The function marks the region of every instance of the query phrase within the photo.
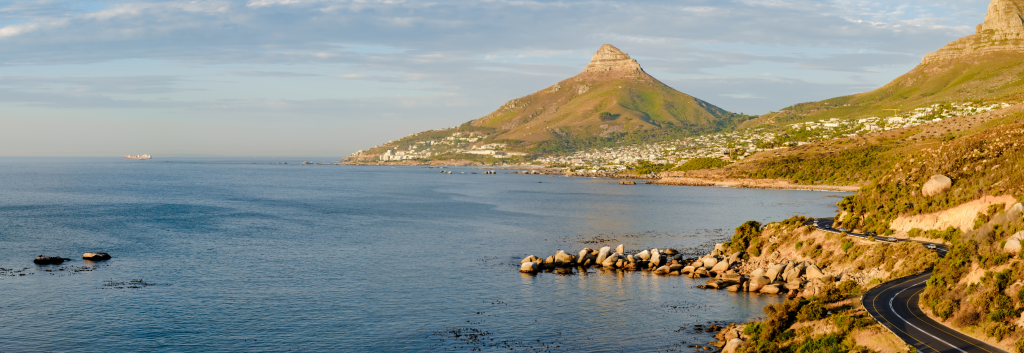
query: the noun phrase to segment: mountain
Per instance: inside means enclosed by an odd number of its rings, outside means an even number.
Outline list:
[[[917,67],[886,85],[874,91],[815,102],[798,104],[781,110],[778,114],[768,114],[742,125],[748,127],[764,124],[779,124],[835,118],[856,118],[892,115],[893,110],[906,111],[939,103],[976,101],[993,102],[1019,102],[1024,94],[1024,0],[992,0],[984,23],[977,26],[975,34],[953,41],[937,51],[926,55]]]
[[[591,61],[580,74],[532,94],[509,101],[490,114],[454,129],[423,132],[346,157],[346,162],[367,162],[385,159],[400,152],[415,159],[433,159],[484,146],[535,154],[567,152],[588,148],[615,145],[623,143],[671,139],[731,129],[752,117],[728,112],[707,102],[673,89],[645,72],[636,60],[612,45],[604,44],[593,56]],[[438,143],[439,137],[443,142],[456,140],[462,143]]]

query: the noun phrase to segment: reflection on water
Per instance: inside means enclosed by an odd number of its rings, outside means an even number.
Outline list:
[[[682,277],[658,277],[646,273],[595,270],[527,275],[517,272],[520,258],[625,244],[628,250],[671,247],[697,253],[730,236],[732,229],[747,220],[778,221],[793,215],[830,216],[840,193],[657,186],[621,186],[610,180],[517,175],[439,174],[436,169],[279,165],[280,160],[178,158],[135,164],[116,159],[0,159],[0,303],[1,351],[397,351],[480,350],[493,351],[682,351],[687,344],[706,344],[711,336],[695,332],[693,325],[752,319],[777,297],[696,290],[701,281]],[[32,257],[43,254],[73,258],[64,268],[31,265]],[[105,251],[115,258],[85,270],[80,255],[87,251]]]

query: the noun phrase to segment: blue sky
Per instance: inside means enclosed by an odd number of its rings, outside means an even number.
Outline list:
[[[579,73],[602,43],[612,43],[635,58],[649,73],[677,89],[734,112],[762,114],[793,104],[872,90],[913,68],[923,55],[971,32],[984,18],[988,0],[885,1],[825,0],[540,1],[518,0],[450,1],[350,0],[148,1],[42,1],[0,1],[0,155],[122,155],[126,154],[315,155],[338,157],[422,130],[454,126],[490,113],[504,102],[544,88]]]

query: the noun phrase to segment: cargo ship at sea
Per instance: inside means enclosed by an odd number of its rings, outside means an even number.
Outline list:
[[[146,160],[153,158],[151,156],[147,154],[142,154],[144,155],[131,155],[125,156],[125,159]]]

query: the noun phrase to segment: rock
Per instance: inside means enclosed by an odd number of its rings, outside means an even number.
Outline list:
[[[1013,235],[1008,239],[1003,247],[1005,251],[1012,253],[1017,253],[1021,252],[1022,248],[1021,240],[1024,239],[1024,230]]]
[[[679,271],[683,274],[688,274],[693,273],[696,269],[695,267],[691,266],[685,266]]]
[[[933,196],[938,195],[945,192],[950,189],[952,185],[952,181],[950,178],[943,175],[934,175],[925,183],[922,189],[922,194],[925,196]]]
[[[663,253],[664,254],[668,256],[674,256],[679,254],[680,253],[676,250],[671,248],[668,248],[664,250]]]
[[[536,262],[541,260],[538,257],[531,255],[521,260],[521,264],[527,263],[530,262]]]
[[[819,279],[820,282],[825,283],[832,283],[836,281],[834,276],[829,275],[825,275],[820,278]]]
[[[839,282],[844,282],[852,280],[852,278],[846,274],[844,274],[840,277]]]
[[[719,261],[715,257],[711,256],[707,256],[702,259],[704,267],[706,267],[712,269],[717,265]]]
[[[728,262],[733,263],[735,263],[739,261],[741,257],[741,253],[737,252],[729,256],[728,261]]]
[[[103,261],[111,259],[111,257],[109,254],[101,252],[90,252],[83,254],[83,260],[96,261]]]
[[[728,341],[724,347],[721,353],[737,353],[739,349],[743,345],[744,341],[739,338],[735,338]]]
[[[710,255],[714,257],[717,257],[722,255],[722,251],[716,249],[711,252]]]
[[[1014,216],[1019,218],[1020,214],[1024,213],[1024,204],[1020,203],[1016,203],[1018,204],[1013,205],[1007,213]]]
[[[661,256],[658,250],[659,249],[652,249],[650,262],[652,267],[656,267],[660,265],[661,263]]]
[[[638,257],[644,261],[647,261],[651,259],[651,255],[649,251],[647,250],[645,250],[635,255],[637,257]]]
[[[730,285],[725,288],[727,291],[732,292],[738,292],[741,288],[741,284],[737,283],[737,284]]]
[[[772,283],[769,277],[760,276],[758,277],[751,277],[749,281],[748,290],[750,292],[756,292],[768,284]]]
[[[808,280],[812,280],[819,279],[825,275],[816,265],[812,264],[806,268],[805,273],[806,273],[805,278]]]
[[[670,272],[671,272],[670,268],[667,266],[663,266],[658,268],[654,271],[654,274],[662,275],[666,275]]]
[[[762,269],[759,268],[750,273],[749,277],[752,277],[750,278],[765,276],[765,271]]]
[[[540,270],[540,266],[537,262],[532,262],[522,263],[520,271],[523,273],[535,273],[539,271]]]
[[[789,290],[799,290],[803,286],[803,282],[799,281],[796,281],[792,282],[788,282],[784,287]]]
[[[767,294],[777,294],[781,291],[780,288],[774,285],[766,285],[759,290],[760,293]]]
[[[626,261],[629,263],[635,263],[636,261],[636,260],[633,255],[627,255],[626,257]]]
[[[543,264],[548,265],[554,265],[555,263],[555,257],[553,256],[549,256],[544,260]]]
[[[615,248],[616,252],[616,253],[620,255],[624,255],[624,246],[625,245],[621,244]]]
[[[770,281],[774,281],[779,278],[779,276],[787,266],[779,264],[775,266],[768,270],[765,274],[766,277],[770,279]]]
[[[604,267],[615,268],[619,259],[618,254],[614,253],[605,258],[603,262],[600,263]]]
[[[57,265],[61,264],[66,261],[68,261],[71,259],[59,257],[54,257],[39,255],[32,261],[36,264],[43,265]]]
[[[724,243],[719,243],[715,244],[715,250],[722,252],[726,251],[728,248],[726,244]]]
[[[575,262],[572,256],[568,254],[561,250],[559,250],[554,256],[554,261],[556,265],[561,266],[569,266]]]
[[[615,266],[617,268],[623,268],[626,263],[624,259],[620,258],[619,257],[616,261]]]
[[[711,272],[719,273],[724,272],[728,270],[730,265],[727,261],[723,261],[718,263],[712,268]]]
[[[673,265],[669,265],[670,271],[675,272],[680,272],[686,267],[680,264],[675,264]]]
[[[694,271],[694,275],[697,277],[708,277],[709,275],[708,271],[704,267],[700,267],[702,268],[699,268]]]
[[[596,263],[601,264],[603,264],[606,259],[610,253],[611,249],[610,247],[602,247],[599,251],[598,255],[597,256]]]

